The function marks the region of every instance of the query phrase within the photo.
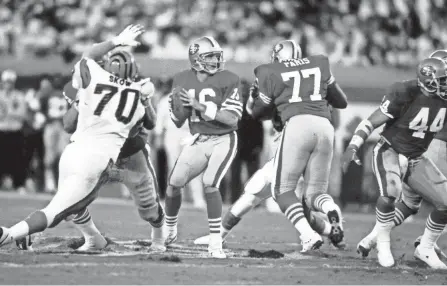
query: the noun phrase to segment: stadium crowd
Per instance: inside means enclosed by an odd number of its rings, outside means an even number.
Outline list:
[[[215,37],[225,48],[226,58],[241,62],[258,60],[264,57],[272,43],[281,38],[297,39],[306,51],[329,54],[331,62],[348,65],[383,65],[406,66],[413,64],[415,58],[420,59],[429,51],[446,46],[447,33],[445,0],[327,0],[258,0],[240,1],[196,0],[136,0],[132,1],[118,0],[26,0],[20,1],[2,0],[0,8],[0,53],[23,57],[30,55],[41,56],[61,54],[66,61],[71,61],[89,45],[107,38],[136,19],[148,28],[143,37],[144,44],[139,48],[139,52],[148,52],[151,57],[168,58],[183,58],[190,40],[199,35],[208,34]]]
[[[435,49],[447,46],[447,28],[445,17],[447,11],[444,0],[373,0],[302,0],[298,1],[278,0],[225,1],[197,0],[97,0],[26,0],[22,1],[0,0],[0,55],[15,57],[21,59],[59,55],[68,63],[72,63],[91,44],[108,38],[136,19],[148,28],[142,37],[142,44],[134,51],[156,58],[184,59],[190,40],[200,35],[206,34],[214,36],[224,48],[225,58],[240,62],[250,62],[265,58],[273,42],[283,38],[297,39],[305,53],[327,53],[332,63],[344,65],[388,65],[404,67],[414,65],[416,59],[421,59]],[[17,158],[12,178],[3,177],[3,187],[8,189],[52,191],[55,187],[47,173],[51,169],[57,170],[57,161],[45,159],[44,130],[49,122],[42,119],[35,102],[61,92],[63,85],[68,79],[59,76],[47,78],[36,75],[40,82],[26,83],[10,71],[2,74],[0,97],[5,97],[5,85],[20,83],[15,88],[27,106],[26,111],[15,119],[17,124],[0,128],[0,136],[9,137],[15,143],[9,148],[2,148],[5,158]],[[227,202],[234,201],[240,194],[244,182],[265,160],[269,134],[272,127],[258,122],[245,115],[240,125],[240,150],[222,189],[224,198]],[[169,143],[179,141],[166,139],[173,126],[166,122],[160,122],[152,134],[153,159],[157,166],[162,186],[166,183],[166,174],[170,168],[170,152],[174,152]],[[154,79],[158,94],[154,99],[155,106],[162,106],[164,98],[171,88],[171,79]],[[9,166],[0,166],[0,175],[4,175]],[[203,206],[204,200],[198,197],[194,201]],[[55,144],[51,135],[47,144]],[[243,82],[244,89],[248,90],[248,82]],[[366,200],[373,202],[375,198],[371,197]]]

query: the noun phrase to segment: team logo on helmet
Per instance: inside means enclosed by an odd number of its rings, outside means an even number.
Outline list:
[[[426,66],[422,67],[420,71],[422,75],[427,76],[431,76],[436,73],[436,71],[434,67],[432,66]]]
[[[275,44],[274,51],[276,53],[280,52],[283,48],[283,45],[280,43],[276,45]]]
[[[193,55],[197,53],[199,49],[199,45],[198,44],[194,44],[190,46],[189,51],[190,54]]]

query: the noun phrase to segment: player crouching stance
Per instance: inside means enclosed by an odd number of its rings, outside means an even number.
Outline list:
[[[423,154],[427,149],[436,134],[443,128],[447,107],[446,95],[447,87],[447,64],[441,60],[436,58],[430,58],[422,61],[417,68],[417,80],[410,80],[393,84],[383,99],[380,107],[365,120],[360,123],[343,157],[343,167],[345,171],[351,160],[359,162],[356,152],[373,130],[385,124],[381,137],[373,152],[373,169],[378,182],[380,193],[376,206],[376,223],[371,233],[358,244],[358,251],[363,253],[365,249],[369,249],[375,239],[378,252],[378,262],[385,267],[390,267],[394,265],[394,260],[390,246],[390,233],[397,220],[401,219],[403,213],[418,209],[422,197],[436,207],[428,217],[425,230],[420,243],[414,252],[414,256],[436,269],[447,269],[446,265],[440,260],[434,250],[434,246],[447,223],[447,179],[439,170],[432,161]],[[402,201],[395,203],[402,191]],[[401,188],[404,181],[410,188]]]
[[[272,188],[272,195],[278,204],[281,210],[300,233],[300,237],[304,250],[320,248],[322,241],[321,236],[311,228],[305,216],[301,197],[305,198],[307,205],[314,210],[326,214],[332,226],[331,232],[338,237],[340,243],[343,238],[342,216],[340,209],[335,203],[330,195],[326,194],[327,190],[333,152],[334,136],[334,128],[331,122],[331,105],[336,108],[345,108],[347,104],[346,96],[335,81],[330,71],[328,57],[321,55],[302,58],[300,47],[294,41],[286,40],[275,45],[272,52],[271,63],[262,65],[255,68],[255,85],[256,91],[252,93],[253,101],[252,115],[256,118],[271,118],[272,112],[276,109],[284,126],[274,160],[274,176],[271,184]],[[295,193],[299,179],[304,174],[304,191],[302,196],[297,197]]]
[[[169,178],[165,204],[166,214],[166,222],[168,233],[167,244],[175,242],[177,238],[177,227],[178,215],[182,201],[181,190],[189,181],[203,172],[203,180],[208,217],[210,236],[209,253],[211,257],[220,258],[227,258],[222,249],[222,242],[220,231],[222,208],[222,200],[219,188],[221,181],[231,164],[237,151],[237,136],[236,132],[242,113],[242,100],[238,93],[239,85],[239,77],[230,71],[223,70],[223,51],[217,42],[211,37],[203,37],[194,41],[189,47],[189,57],[192,69],[177,73],[174,77],[171,98],[171,118],[178,128],[188,119],[191,133],[193,136],[188,144],[184,146],[172,170]]]
[[[153,167],[149,157],[149,148],[147,144],[148,134],[147,130],[155,127],[156,114],[150,103],[150,99],[153,95],[155,90],[153,85],[148,78],[138,82],[143,85],[145,98],[142,102],[146,109],[147,120],[144,121],[147,125],[138,124],[134,127],[136,135],[127,139],[122,148],[117,161],[113,167],[109,175],[109,182],[116,182],[123,183],[131,193],[141,218],[152,226],[152,237],[151,251],[166,252],[164,230],[164,211],[158,199],[159,187],[154,167]],[[75,216],[72,221],[78,230],[80,230],[85,239],[85,244],[78,248],[79,251],[98,250],[104,249],[108,242],[97,229],[87,208]],[[67,133],[75,133],[78,118],[77,105],[77,90],[73,88],[70,81],[64,88],[64,95],[71,106],[70,111],[65,114],[64,119],[64,128]],[[110,52],[108,56],[107,62],[115,60],[119,62],[118,58],[125,59],[130,64],[133,60],[133,56],[127,52],[119,50],[120,51]],[[132,70],[131,79],[137,75],[137,70]],[[118,72],[124,73],[126,64]]]
[[[111,59],[102,68],[92,59],[101,57],[116,46],[123,45],[135,46],[139,43],[135,40],[144,30],[142,26],[138,25],[128,27],[122,32],[111,40],[93,46],[75,66],[72,80],[74,88],[79,89],[78,108],[79,114],[76,131],[71,138],[71,143],[65,148],[60,160],[59,166],[60,174],[59,178],[58,191],[46,207],[33,213],[24,220],[9,228],[0,227],[0,246],[23,238],[34,233],[41,232],[50,227],[54,227],[63,220],[73,215],[81,213],[98,195],[98,190],[108,179],[111,166],[116,162],[121,149],[133,128],[137,123],[145,120],[145,108],[142,103],[145,98],[142,85],[131,80],[132,70],[137,68],[135,62],[128,62],[124,60],[117,62]],[[117,77],[118,72],[122,77]],[[119,73],[123,69],[123,74]]]

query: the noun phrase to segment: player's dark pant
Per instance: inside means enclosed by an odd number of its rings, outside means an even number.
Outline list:
[[[330,171],[333,153],[334,129],[332,125],[328,119],[322,117],[305,114],[295,116],[289,119],[283,131],[275,157],[274,167],[275,171],[275,175],[272,182],[272,194],[275,199],[280,194],[296,190],[300,178],[304,173],[304,196],[308,201],[308,205],[312,205],[310,201],[315,195],[322,194],[327,192]]]
[[[137,207],[138,207],[139,214],[142,219],[151,223],[156,222],[159,218],[159,200],[158,198],[159,188],[155,170],[149,158],[149,146],[146,144],[146,148],[126,158],[120,158],[110,172],[110,181],[123,183],[130,191]]]
[[[15,188],[23,186],[25,181],[27,169],[25,164],[24,147],[24,136],[22,130],[16,131],[0,131],[0,152],[1,157],[0,164],[0,179],[5,175],[11,175]]]
[[[205,187],[219,188],[221,181],[228,170],[236,154],[237,148],[237,135],[235,131],[225,135],[201,135],[196,139],[194,143],[185,146],[182,150],[170,175],[169,182],[171,186],[182,188],[191,180],[203,172],[203,183]]]
[[[434,205],[438,210],[447,211],[447,179],[433,162],[433,161],[424,155],[420,157],[409,159],[404,156],[397,153],[385,140],[381,139],[375,147],[373,165],[375,174],[379,184],[379,188],[382,196],[398,198],[402,191],[402,199],[407,206],[412,209],[417,210],[422,199]],[[409,188],[402,188],[402,181],[407,183]]]

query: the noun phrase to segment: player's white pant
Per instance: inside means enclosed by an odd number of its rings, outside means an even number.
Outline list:
[[[86,207],[97,198],[99,190],[103,184],[107,182],[110,170],[113,164],[113,160],[117,157],[116,151],[108,149],[104,149],[104,145],[99,144],[97,145],[84,142],[74,142],[66,146],[63,152],[59,164],[59,172],[58,191],[48,205],[42,211],[46,214],[48,227],[54,227],[62,220],[71,215],[76,214],[81,210]]]

